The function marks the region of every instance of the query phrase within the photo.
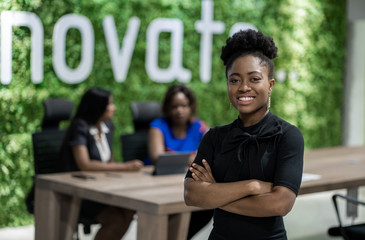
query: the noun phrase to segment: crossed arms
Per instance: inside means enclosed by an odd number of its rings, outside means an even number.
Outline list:
[[[260,181],[255,179],[226,183],[216,183],[210,167],[206,160],[203,159],[203,166],[194,163],[189,169],[192,173],[192,178],[186,178],[184,183],[185,191],[184,190],[185,203],[190,206],[195,206],[208,209],[215,208],[219,208],[232,213],[248,216],[256,217],[285,216],[291,210],[296,198],[296,194],[288,188],[280,186],[272,186],[272,183]]]

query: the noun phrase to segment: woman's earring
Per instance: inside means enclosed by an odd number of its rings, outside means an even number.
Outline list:
[[[267,109],[269,109],[271,106],[271,95],[269,94],[267,105]]]

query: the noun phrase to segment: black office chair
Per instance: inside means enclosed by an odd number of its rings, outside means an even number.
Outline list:
[[[56,160],[59,158],[59,152],[65,132],[65,130],[60,130],[59,127],[60,122],[71,118],[74,105],[71,101],[65,99],[53,98],[43,101],[44,109],[44,116],[42,122],[42,130],[32,134],[34,169],[35,175],[47,173],[52,173],[57,172]],[[29,213],[34,214],[34,176],[33,178],[33,185],[27,196],[26,203],[27,209]]]
[[[149,125],[150,122],[156,118],[160,117],[162,116],[161,107],[161,103],[156,101],[144,101],[142,102],[132,102],[130,105],[132,112],[132,117],[135,130],[135,132],[146,131],[148,131]]]
[[[59,172],[57,161],[59,157],[59,153],[66,130],[60,130],[60,122],[70,120],[73,112],[74,106],[73,102],[65,99],[57,98],[51,98],[43,101],[44,109],[44,116],[42,122],[42,130],[32,134],[34,165],[35,175],[49,173]],[[33,185],[27,197],[26,202],[27,209],[29,213],[34,214],[34,192],[35,188],[34,183],[34,176],[33,179]],[[91,224],[97,224],[97,222],[91,219],[80,217],[78,222],[83,225],[85,234],[89,234],[91,231]],[[76,230],[76,237],[79,239],[78,227]]]
[[[337,217],[339,225],[337,227],[333,227],[329,229],[328,230],[328,234],[331,236],[340,236],[344,238],[342,239],[349,240],[364,240],[365,238],[365,223],[359,223],[346,226],[343,226],[340,215],[337,200],[337,198],[341,198],[345,200],[350,203],[355,204],[356,206],[360,205],[365,206],[365,202],[360,201],[350,197],[338,194],[336,194],[332,196],[332,198]]]
[[[74,103],[66,99],[58,98],[49,98],[44,101],[44,114],[42,122],[42,130],[59,130],[60,126],[59,126],[61,121],[70,120],[71,118],[74,107]]]
[[[145,160],[148,157],[147,132],[141,132],[143,131],[131,134],[129,134],[121,135],[122,153],[123,161],[129,161],[135,159]]]
[[[154,119],[162,116],[161,109],[161,104],[156,101],[146,101],[144,102],[132,102],[130,105],[132,113],[133,124],[135,129],[135,133],[129,134],[125,134],[120,136],[122,147],[122,155],[123,161],[128,161],[134,159],[146,160],[148,157],[148,146],[147,142],[149,125]],[[150,164],[149,162],[145,162],[145,164]]]

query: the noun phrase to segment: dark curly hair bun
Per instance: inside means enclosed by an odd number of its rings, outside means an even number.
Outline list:
[[[250,29],[242,31],[241,30],[233,35],[226,40],[226,45],[222,47],[221,58],[226,67],[233,56],[237,57],[242,54],[247,53],[256,52],[260,52],[268,58],[273,60],[277,55],[277,48],[272,38],[264,35],[261,31],[257,31]]]

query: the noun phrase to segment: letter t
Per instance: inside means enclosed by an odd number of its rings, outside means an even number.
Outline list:
[[[201,9],[202,20],[196,21],[195,26],[196,31],[202,34],[201,38],[200,47],[200,75],[201,81],[206,83],[210,81],[211,77],[212,40],[212,34],[218,34],[223,33],[225,29],[225,24],[220,21],[213,21],[213,10],[214,8],[212,0],[202,0],[202,11]]]

